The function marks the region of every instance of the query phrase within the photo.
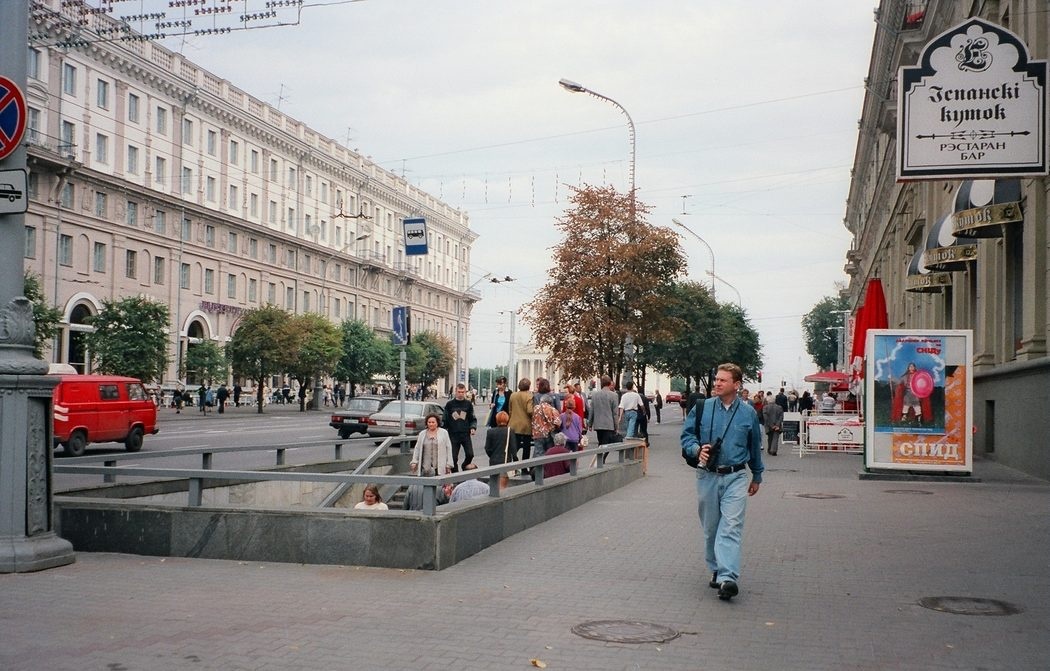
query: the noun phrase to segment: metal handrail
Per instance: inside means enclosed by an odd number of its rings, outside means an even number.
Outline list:
[[[137,460],[144,459],[177,457],[197,454],[202,455],[202,469],[212,469],[212,454],[265,451],[276,451],[276,466],[285,466],[285,452],[290,449],[302,449],[322,447],[332,444],[328,441],[305,441],[298,443],[290,443],[278,446],[271,445],[261,446],[226,446],[177,449],[143,452],[128,452],[98,455],[86,455],[78,457],[67,457],[62,459],[63,465],[74,465],[102,461],[104,466],[115,467],[118,461],[132,459]],[[352,443],[365,443],[374,444],[375,438],[343,439],[334,443],[334,460],[343,461],[343,446]],[[390,443],[400,437],[392,437],[382,441],[373,454],[389,448]],[[106,476],[103,481],[109,483],[115,482],[114,476]]]
[[[490,497],[496,498],[500,496],[499,484],[500,476],[510,469],[530,468],[560,461],[571,461],[569,475],[578,475],[578,461],[583,458],[617,452],[620,465],[626,461],[625,453],[644,444],[641,440],[629,439],[625,442],[603,445],[581,451],[535,457],[530,459],[438,476],[388,475],[304,472],[194,469],[174,469],[139,467],[91,466],[55,464],[52,471],[59,474],[98,474],[111,477],[115,476],[181,478],[188,479],[188,507],[202,506],[203,483],[207,480],[330,482],[336,483],[394,485],[399,486],[423,485],[423,514],[430,516],[435,514],[438,488],[445,484],[455,484],[466,480],[488,478]],[[542,467],[533,471],[535,475],[534,486],[543,485]],[[600,457],[595,460],[597,470],[603,468],[605,461]]]
[[[406,440],[415,440],[415,436],[402,435],[404,436],[393,436],[389,437],[385,440],[354,469],[351,475],[359,475],[365,473],[379,457],[383,455],[394,441],[401,442],[403,451]],[[344,482],[334,488],[333,491],[326,496],[319,505],[319,507],[326,508],[333,507],[337,501],[341,499],[352,487],[354,483],[348,482]]]

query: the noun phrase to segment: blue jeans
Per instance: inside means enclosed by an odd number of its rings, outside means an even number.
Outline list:
[[[626,426],[626,430],[625,437],[635,437],[637,424],[638,410],[629,410],[625,412]]]
[[[708,570],[717,573],[717,582],[729,580],[737,582],[739,578],[742,536],[750,478],[746,469],[733,473],[721,475],[697,468],[698,513],[705,543],[705,557]]]

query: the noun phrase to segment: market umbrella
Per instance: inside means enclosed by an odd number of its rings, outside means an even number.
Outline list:
[[[851,354],[850,365],[853,381],[858,384],[863,377],[863,361],[865,354],[866,334],[869,329],[883,329],[888,328],[888,318],[886,301],[881,280],[877,278],[871,278],[868,282],[862,307],[858,311],[855,323]]]

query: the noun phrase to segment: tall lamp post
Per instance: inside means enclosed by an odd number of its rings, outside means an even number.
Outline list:
[[[738,307],[742,307],[742,297],[740,291],[733,285],[720,276],[708,270],[707,274],[711,276],[713,280],[717,280],[725,285],[731,289],[736,293],[737,297],[737,301]]]
[[[635,125],[630,115],[624,107],[615,100],[599,93],[569,79],[563,78],[559,80],[559,85],[567,91],[575,93],[584,93],[613,105],[626,117],[628,123],[630,151],[629,162],[630,216],[632,228],[636,221],[636,196],[635,179],[636,157],[636,136]],[[624,352],[627,358],[623,381],[624,387],[628,383],[633,381],[633,337],[630,333],[625,337]]]
[[[691,235],[705,246],[711,258],[711,268],[708,274],[712,277],[711,284],[712,297],[716,299],[715,280],[715,256],[712,248],[707,241],[700,236],[677,219],[672,217],[672,223],[685,231]]]
[[[455,383],[463,381],[469,382],[469,361],[467,364],[467,372],[468,374],[464,375],[464,370],[462,336],[463,329],[462,324],[463,311],[461,302],[457,300],[456,359],[454,368],[455,372]],[[497,284],[511,282],[516,280],[508,275],[502,278],[496,277],[491,273],[485,273],[484,275],[468,287],[464,292],[468,297],[466,301],[469,306],[475,301],[469,297],[471,292],[481,283],[486,280],[492,283]],[[463,380],[459,380],[462,376]],[[469,307],[467,311],[469,314]]]

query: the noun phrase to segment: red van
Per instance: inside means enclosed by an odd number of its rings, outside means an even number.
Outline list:
[[[127,451],[134,452],[141,450],[144,434],[157,434],[157,410],[140,380],[128,377],[101,375],[58,375],[60,382],[55,388],[53,398],[54,442],[64,446],[65,453],[71,456],[82,456],[89,442],[123,442]]]

